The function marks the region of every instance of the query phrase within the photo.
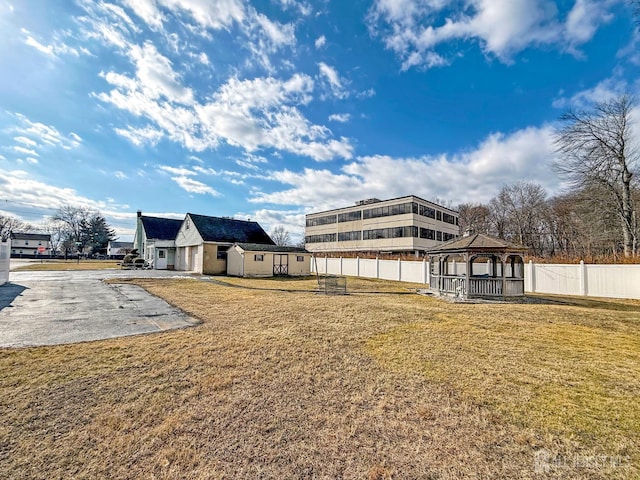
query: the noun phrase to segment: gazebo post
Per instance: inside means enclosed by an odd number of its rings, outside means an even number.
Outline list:
[[[465,263],[466,269],[465,282],[464,286],[463,293],[464,298],[468,298],[469,294],[470,292],[471,294],[470,275],[470,270],[471,266],[469,261],[470,257],[469,252],[464,252],[463,256]]]

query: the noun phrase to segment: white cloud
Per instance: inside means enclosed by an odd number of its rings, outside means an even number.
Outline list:
[[[5,159],[7,158],[2,155],[0,155],[0,160],[7,160]]]
[[[148,126],[143,128],[135,128],[128,125],[126,129],[118,128],[114,128],[114,131],[119,135],[127,139],[137,146],[149,145],[154,146],[161,140],[164,135],[162,132]]]
[[[37,152],[31,149],[26,148],[21,146],[13,146],[12,148],[15,152],[36,157],[39,156]]]
[[[339,75],[336,69],[328,65],[323,62],[319,62],[318,65],[321,77],[326,80],[333,95],[338,98],[346,98],[348,94],[344,87],[344,83],[342,79]]]
[[[387,48],[395,52],[401,58],[403,70],[415,67],[425,68],[446,65],[455,57],[446,46],[461,40],[476,40],[486,54],[494,56],[505,62],[510,62],[515,54],[532,46],[555,45],[564,50],[578,54],[578,47],[592,39],[599,26],[611,19],[608,10],[614,1],[577,0],[564,21],[560,16],[556,1],[549,0],[376,0],[369,13],[368,20],[371,33],[382,38]]]
[[[18,121],[18,125],[12,128],[12,131],[20,134],[13,139],[18,142],[31,147],[40,146],[51,146],[60,147],[67,150],[79,147],[82,141],[80,137],[73,132],[66,136],[60,133],[55,127],[38,122],[33,122],[23,115],[18,113],[13,114]],[[23,151],[21,152],[33,156],[37,156],[37,153],[31,151],[27,152]]]
[[[195,171],[184,168],[179,168],[168,166],[160,165],[162,166],[158,166],[159,169],[165,172],[183,177],[188,176],[194,176],[198,174]]]
[[[26,146],[31,147],[37,146],[37,142],[33,141],[33,140],[23,136],[16,136],[18,137],[14,137],[14,141],[21,143]]]
[[[203,194],[208,194],[215,197],[221,195],[216,190],[200,181],[195,180],[186,176],[171,177],[182,189],[190,193]]]
[[[360,199],[373,197],[386,198],[414,194],[429,199],[437,197],[450,200],[455,204],[463,202],[485,202],[496,195],[502,185],[521,180],[525,180],[539,183],[551,193],[559,189],[558,179],[549,166],[554,156],[553,129],[547,126],[539,128],[529,128],[507,135],[500,133],[490,135],[473,151],[450,156],[445,155],[414,158],[397,158],[380,155],[361,157],[343,167],[338,174],[327,170],[304,169],[301,173],[288,170],[272,172],[268,178],[292,188],[268,193],[255,191],[251,202],[287,205],[302,205],[308,210],[321,210],[341,207]]]
[[[322,35],[316,39],[314,43],[315,44],[315,48],[318,49],[322,47],[326,44],[326,37],[323,35]]]
[[[124,172],[120,171],[116,171],[114,174],[115,177],[119,179],[127,179],[128,177]]]
[[[343,113],[341,114],[333,114],[328,117],[329,120],[337,122],[344,123],[348,122],[352,116],[348,113]]]
[[[21,29],[22,33],[26,35],[24,42],[27,45],[50,57],[55,58],[62,54],[66,54],[78,57],[80,54],[79,50],[64,43],[59,41],[54,42],[53,44],[45,45],[38,41],[30,35],[29,31],[25,29]]]
[[[154,0],[125,0],[124,3],[128,7],[139,17],[143,20],[153,29],[158,30],[162,28],[165,18],[161,11],[158,8]]]
[[[612,76],[603,80],[591,88],[580,91],[574,94],[570,97],[561,96],[553,101],[553,107],[562,109],[571,107],[584,108],[589,108],[595,104],[610,100],[629,92],[629,86],[626,80],[622,78],[621,72],[615,72]]]

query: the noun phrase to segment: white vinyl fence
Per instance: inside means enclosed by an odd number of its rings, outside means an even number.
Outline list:
[[[580,263],[575,265],[565,264],[536,264],[529,262],[525,267],[525,293],[544,293],[566,295],[576,295],[600,297],[640,299],[640,265],[596,265]],[[324,274],[363,277],[426,284],[430,282],[430,265],[428,261],[410,261],[373,259],[316,257],[311,259],[311,271]],[[464,272],[465,264],[450,265],[449,271]],[[481,265],[474,265],[474,273],[480,273]]]
[[[3,285],[8,282],[9,278],[9,268],[11,245],[10,241],[5,242],[0,242],[0,285]]]

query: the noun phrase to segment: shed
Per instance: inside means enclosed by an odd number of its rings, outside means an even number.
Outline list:
[[[230,218],[205,216],[188,213],[181,225],[176,237],[176,270],[193,271],[204,274],[225,274],[227,270],[227,249],[237,242],[274,245],[273,241],[257,222],[238,220]]]
[[[296,276],[303,276],[310,275],[311,253],[303,248],[251,243],[236,243],[227,250],[227,274],[232,276],[249,277],[267,277],[283,275]]]
[[[524,255],[528,248],[505,240],[484,234],[465,233],[463,237],[442,244],[428,251],[431,267],[430,289],[438,294],[452,295],[463,298],[487,298],[524,296]]]

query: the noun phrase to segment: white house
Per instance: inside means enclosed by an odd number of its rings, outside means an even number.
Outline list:
[[[107,257],[111,259],[121,259],[128,253],[133,249],[133,242],[109,241],[107,247]]]
[[[51,237],[49,234],[29,233],[20,233],[16,232],[11,234],[11,257],[17,257],[36,258],[40,256],[47,256],[51,255]]]
[[[301,276],[310,275],[311,253],[303,248],[249,243],[236,243],[227,250],[227,274],[232,276],[249,277],[269,277],[279,275]]]
[[[274,245],[273,241],[257,222],[245,221],[227,218],[205,216],[188,213],[181,225],[175,239],[176,251],[176,257],[175,270],[192,271],[203,274],[225,274],[227,270],[227,249],[235,243],[248,243]]]
[[[167,269],[172,270],[176,268],[176,244],[175,239],[182,224],[183,220],[148,216],[142,215],[142,212],[138,211],[136,232],[134,237],[133,246],[138,250],[138,254],[156,269]]]

